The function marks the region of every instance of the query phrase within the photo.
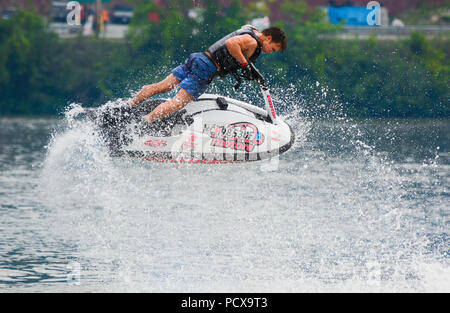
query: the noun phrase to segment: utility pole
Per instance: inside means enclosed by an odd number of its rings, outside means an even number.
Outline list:
[[[97,39],[99,36],[100,31],[103,27],[102,26],[102,1],[100,0],[96,0],[96,24],[95,35]]]

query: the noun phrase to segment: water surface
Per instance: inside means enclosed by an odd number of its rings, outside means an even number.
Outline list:
[[[320,292],[328,291],[450,292],[449,245],[450,119],[378,119],[364,120],[338,119],[324,120],[287,117],[296,132],[297,140],[293,148],[281,157],[277,168],[270,171],[260,162],[246,164],[198,165],[153,163],[110,158],[90,123],[73,121],[68,118],[0,118],[0,291],[69,291],[92,292],[104,291],[195,292]]]

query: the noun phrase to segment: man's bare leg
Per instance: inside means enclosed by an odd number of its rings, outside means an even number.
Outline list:
[[[163,118],[181,109],[188,103],[194,100],[192,96],[182,88],[181,88],[175,97],[163,103],[158,106],[150,113],[144,116],[145,119],[149,124],[158,119]]]
[[[157,94],[166,92],[174,88],[180,81],[172,74],[168,75],[163,81],[153,84],[147,85],[142,88],[139,93],[134,96],[134,97],[130,102],[130,106],[135,106],[146,99],[151,97]]]

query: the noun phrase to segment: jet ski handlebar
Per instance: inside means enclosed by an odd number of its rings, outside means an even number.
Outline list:
[[[255,79],[262,88],[267,88],[267,86],[265,80],[259,71],[252,62],[249,62],[249,64],[254,76],[255,76]]]
[[[271,120],[274,125],[278,124],[277,117],[270,93],[269,94],[269,89],[263,77],[259,71],[252,62],[248,62],[254,78],[260,86],[261,87],[264,98],[266,111]],[[234,87],[236,91],[239,88],[242,82],[241,76],[236,71],[231,72],[237,81],[237,83]]]
[[[253,75],[258,83],[263,89],[267,89],[267,86],[265,81],[263,77],[259,71],[252,62],[249,61],[248,63],[252,72]],[[235,78],[237,82],[237,83],[234,87],[236,91],[241,85],[242,83],[242,78],[237,71],[233,71],[232,73]]]

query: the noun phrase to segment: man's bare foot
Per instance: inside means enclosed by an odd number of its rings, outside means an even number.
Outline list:
[[[149,124],[150,124],[154,121],[153,120],[150,116],[150,114],[144,116],[144,120]]]
[[[126,102],[129,104],[129,105],[133,107],[136,106],[136,102],[134,98],[130,99]]]

